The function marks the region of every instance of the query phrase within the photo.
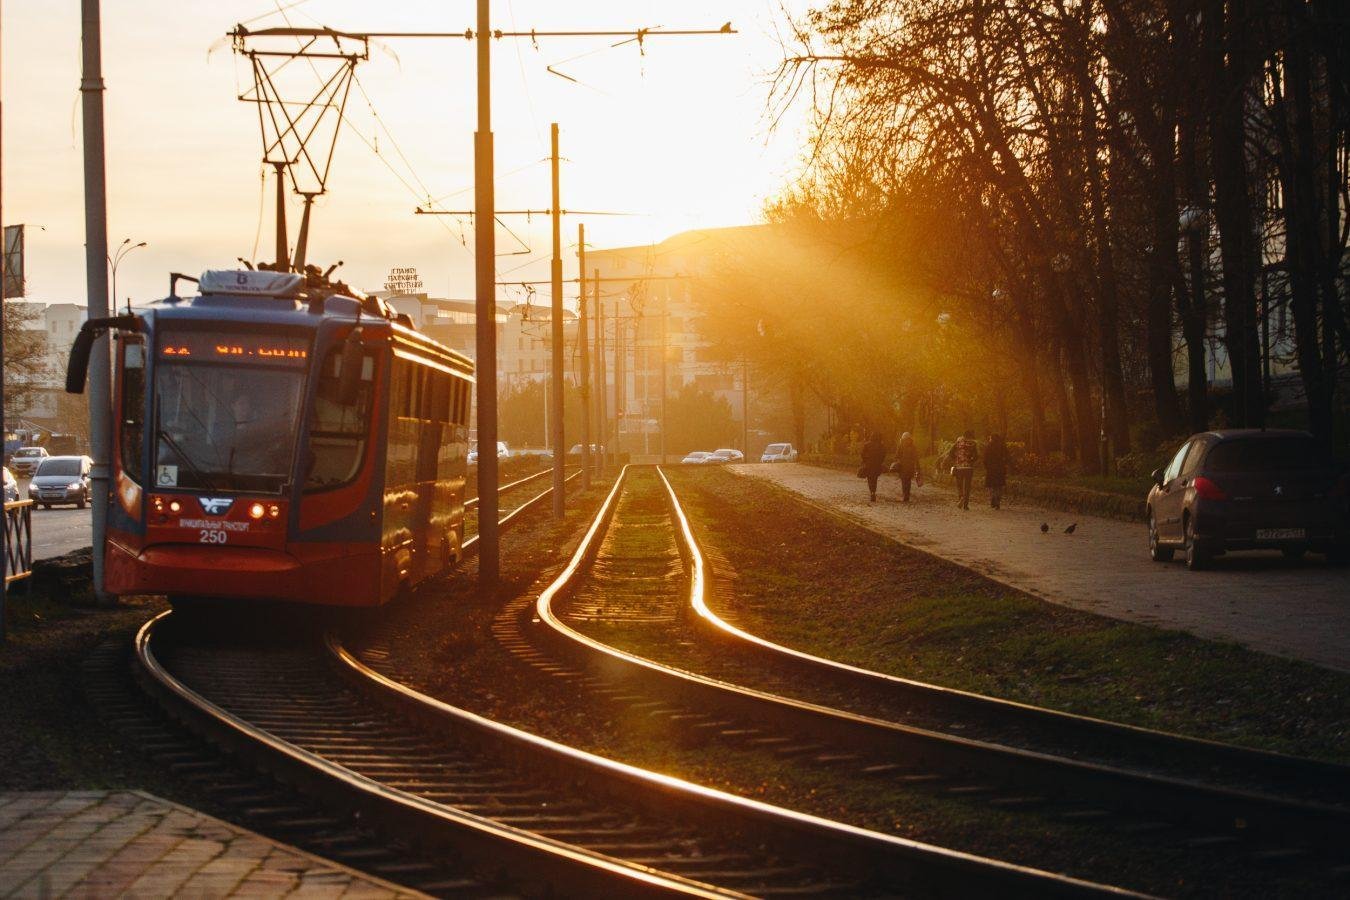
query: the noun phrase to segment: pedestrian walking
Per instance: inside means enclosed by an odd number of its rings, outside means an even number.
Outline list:
[[[978,446],[975,440],[973,431],[967,430],[955,443],[951,451],[952,468],[951,473],[956,481],[958,492],[958,506],[963,509],[968,509],[975,464],[979,456]]]
[[[896,453],[896,460],[893,469],[901,480],[902,490],[902,502],[906,503],[910,502],[911,484],[919,474],[919,456],[916,444],[910,432],[903,432]]]
[[[870,502],[875,502],[879,476],[885,471],[885,447],[879,433],[873,431],[862,448],[859,475],[866,478],[870,496]]]
[[[999,510],[1001,503],[1001,496],[1006,483],[1007,469],[1007,449],[1003,437],[998,434],[991,434],[986,445],[984,456],[984,464],[986,472],[985,482],[990,494],[990,507]]]

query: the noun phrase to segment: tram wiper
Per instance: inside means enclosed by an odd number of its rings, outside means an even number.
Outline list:
[[[179,457],[186,465],[199,482],[206,490],[215,491],[215,487],[212,483],[197,466],[192,459],[181,447],[168,431],[161,427],[157,429],[157,437],[163,440]]]

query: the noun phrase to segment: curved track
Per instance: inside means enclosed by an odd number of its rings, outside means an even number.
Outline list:
[[[675,525],[671,535],[678,558],[658,550],[642,564],[622,556],[600,560],[600,570],[587,577],[624,492],[624,476],[616,484],[569,569],[539,597],[531,612],[548,627],[513,631],[507,619],[497,635],[527,661],[571,664],[588,673],[601,673],[610,687],[658,708],[689,726],[828,766],[853,766],[862,772],[917,782],[951,778],[1004,807],[1078,803],[1083,819],[1118,813],[1134,818],[1137,831],[1156,830],[1165,823],[1183,826],[1183,841],[1199,845],[1232,843],[1241,857],[1269,860],[1314,856],[1333,867],[1345,862],[1350,809],[1334,791],[1345,782],[1342,767],[1192,740],[893,679],[785,650],[716,624],[707,605],[709,574],[705,558],[665,476],[660,472]],[[694,654],[701,668],[642,658],[585,634],[587,618],[632,615],[642,604],[612,599],[639,584],[669,584],[686,573],[693,618],[722,637],[712,652]],[[1104,762],[904,724],[915,706],[923,707],[929,719],[976,721],[988,735],[1006,731],[1078,753],[1105,745],[1124,748]],[[1307,793],[1322,785],[1327,802],[1276,788],[1293,781]],[[1168,758],[1165,773],[1134,764],[1136,758]],[[1216,784],[1201,775],[1235,775],[1235,781]],[[689,644],[682,634],[672,634],[671,644]]]
[[[252,627],[200,629],[167,612],[146,624],[135,640],[136,677],[170,715],[225,752],[297,788],[325,808],[352,814],[390,839],[415,845],[445,867],[473,879],[469,894],[493,890],[608,895],[689,894],[697,896],[890,895],[900,891],[934,895],[1084,896],[1124,892],[924,845],[758,803],[616,763],[490,721],[412,691],[380,675],[333,637]]]

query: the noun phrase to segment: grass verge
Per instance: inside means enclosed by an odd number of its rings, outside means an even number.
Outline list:
[[[671,476],[700,538],[721,551],[735,569],[734,608],[723,611],[750,632],[811,653],[908,678],[1134,724],[1291,753],[1350,762],[1350,675],[1164,629],[1133,624],[1053,605],[814,509],[776,487],[716,470],[679,470]]]

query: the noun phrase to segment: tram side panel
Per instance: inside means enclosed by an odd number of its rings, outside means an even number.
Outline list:
[[[375,605],[390,596],[383,591],[380,512],[386,461],[382,448],[387,445],[390,370],[386,352],[379,345],[367,347],[355,396],[344,400],[339,391],[343,332],[328,337],[307,403],[306,427],[300,452],[300,501],[290,529],[293,539],[286,548],[299,563],[296,583],[285,599],[336,605]]]

